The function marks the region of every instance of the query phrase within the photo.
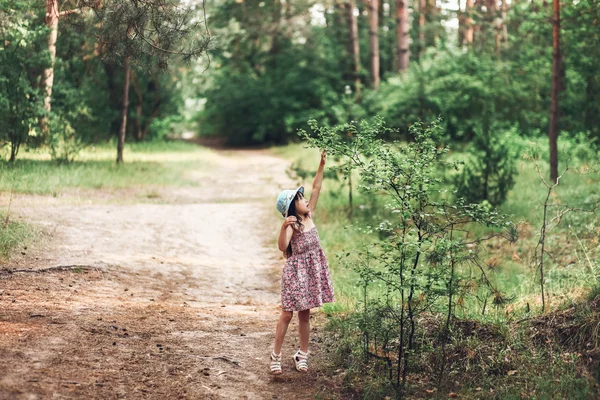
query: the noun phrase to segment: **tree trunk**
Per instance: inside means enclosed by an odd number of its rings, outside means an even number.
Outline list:
[[[553,0],[553,9],[554,13],[553,24],[553,52],[552,75],[551,107],[550,114],[549,138],[550,150],[550,180],[555,184],[558,178],[558,158],[557,149],[558,127],[558,99],[560,80],[560,44],[559,40],[560,24],[560,5],[559,0]]]
[[[367,0],[369,14],[370,58],[370,63],[371,81],[373,89],[377,89],[379,87],[380,79],[380,68],[379,49],[378,26],[379,26],[378,17],[379,0]]]
[[[506,43],[508,42],[508,38],[507,17],[507,12],[508,8],[506,0],[502,0],[501,9],[502,29],[502,40],[505,44]]]
[[[473,0],[466,0],[465,11],[466,16],[465,19],[465,27],[464,40],[468,46],[472,45],[474,37],[474,30],[472,14],[473,12]]]
[[[348,187],[349,193],[348,191],[349,207],[349,218],[352,219],[353,213],[353,191],[352,176],[351,172],[348,176]]]
[[[135,132],[135,137],[137,141],[141,141],[144,139],[143,120],[143,95],[138,83],[137,75],[132,71],[131,76],[132,86],[136,94],[137,99],[136,106]]]
[[[155,81],[150,81],[148,87],[148,91],[153,92],[154,94],[154,101],[152,106],[152,110],[148,118],[146,118],[146,122],[143,129],[142,135],[144,138],[148,137],[148,132],[152,122],[160,113],[161,100],[160,95],[160,78],[157,76]]]
[[[51,101],[53,88],[54,74],[54,68],[56,56],[56,46],[58,30],[59,17],[75,13],[79,13],[81,9],[75,9],[59,12],[58,0],[45,0],[46,6],[45,24],[49,28],[48,45],[48,50],[50,54],[50,66],[45,69],[41,77],[40,85],[43,89],[44,93],[44,107],[46,114],[38,119],[38,124],[44,136],[48,133],[48,118],[51,111]]]
[[[147,138],[152,121],[159,115],[160,109],[160,101],[156,102],[158,103],[155,103],[154,107],[150,115],[147,119],[146,123],[143,128],[142,133],[142,138]]]
[[[355,86],[355,94],[357,103],[360,103],[361,99],[360,63],[360,53],[358,35],[358,29],[357,16],[355,15],[356,5],[356,0],[350,0],[348,7],[348,21],[350,36],[349,40],[350,54],[352,54],[353,64],[353,70]]]
[[[502,36],[502,25],[503,21],[500,17],[501,15],[498,11],[497,0],[490,0],[488,5],[489,9],[489,18],[494,29],[494,41],[495,53],[499,56],[501,48]],[[501,1],[504,3],[504,0]]]
[[[282,8],[280,0],[275,0],[273,4],[272,13],[273,28],[272,28],[269,36],[271,36],[272,40],[271,46],[269,54],[273,56],[277,56],[280,52],[281,48],[281,26]]]
[[[426,13],[425,22],[429,21],[431,28],[429,28],[429,34],[424,47],[425,48],[432,46],[437,47],[437,43],[439,40],[439,35],[441,27],[438,14],[439,14],[439,10],[437,6],[437,0],[426,0]]]
[[[600,128],[595,122],[596,115],[600,115],[600,102],[595,100],[597,95],[600,91],[600,87],[596,84],[594,74],[590,74],[587,78],[586,81],[585,102],[586,106],[584,113],[584,126],[591,131],[593,136],[600,136]]]
[[[407,0],[397,0],[396,8],[397,30],[397,43],[398,71],[401,73],[407,70],[409,63],[409,40],[408,7]]]
[[[500,55],[502,38],[501,36],[502,28],[502,24],[501,22],[497,22],[495,28],[495,53],[498,57]]]
[[[127,117],[129,102],[130,71],[130,57],[126,56],[124,60],[124,83],[122,104],[121,113],[121,123],[118,140],[117,155],[117,160],[116,160],[118,164],[123,163],[123,152],[125,140],[126,132],[127,121]]]
[[[15,136],[16,137],[11,137],[11,151],[9,161],[10,163],[14,163],[15,160],[19,150],[21,143],[21,139]]]
[[[58,8],[58,0],[46,0],[46,11],[45,22],[50,31],[47,42],[50,55],[50,66],[44,70],[41,80],[41,85],[44,92],[44,107],[47,114],[39,118],[38,123],[43,135],[46,135],[48,131],[48,116],[51,110],[51,99],[53,86],[54,72],[54,67],[56,55],[56,47],[58,28],[59,13]]]
[[[137,141],[141,141],[144,139],[143,134],[142,126],[142,122],[141,122],[143,117],[142,114],[142,105],[143,104],[139,103],[136,106],[136,139]]]
[[[458,43],[459,47],[462,47],[464,43],[465,29],[465,16],[462,10],[461,9],[461,5],[459,0],[457,3],[457,8],[458,30]]]
[[[487,19],[488,17],[484,11],[488,6],[486,0],[474,0],[473,5],[473,12],[475,16],[473,24],[473,41],[478,40],[478,45],[481,49],[485,43],[486,39],[486,32],[488,29],[488,23]]]
[[[419,4],[418,8],[419,12],[419,20],[418,27],[419,25],[418,40],[419,40],[418,49],[419,49],[418,54],[419,58],[425,47],[425,30],[426,18],[427,0],[419,0]]]

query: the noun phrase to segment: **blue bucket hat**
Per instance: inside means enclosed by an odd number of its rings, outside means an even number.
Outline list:
[[[286,218],[291,203],[294,199],[297,193],[299,192],[304,196],[304,189],[302,186],[297,189],[293,190],[283,190],[278,196],[276,205],[277,209],[281,214],[285,218]]]

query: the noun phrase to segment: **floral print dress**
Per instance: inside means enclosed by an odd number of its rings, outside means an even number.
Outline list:
[[[317,229],[314,227],[306,232],[294,232],[290,241],[292,249],[292,254],[286,261],[283,271],[281,285],[282,307],[283,311],[301,311],[319,307],[325,303],[335,302],[334,294],[327,261],[319,240]]]

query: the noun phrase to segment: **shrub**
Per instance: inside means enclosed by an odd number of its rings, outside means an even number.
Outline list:
[[[470,157],[466,162],[461,174],[456,177],[455,182],[458,196],[463,198],[470,203],[488,202],[494,206],[499,206],[504,202],[510,189],[514,186],[517,169],[516,163],[520,152],[519,146],[513,144],[512,138],[516,136],[516,129],[506,132],[488,129],[477,129],[475,133],[475,137],[472,144],[468,150]]]
[[[472,287],[480,287],[485,304],[491,295],[495,304],[508,300],[487,278],[488,266],[478,255],[478,244],[487,239],[472,237],[469,232],[474,224],[495,229],[487,238],[502,236],[512,241],[516,240],[516,230],[514,224],[491,208],[475,204],[467,204],[460,199],[450,204],[440,196],[446,186],[440,169],[457,168],[457,162],[447,162],[444,157],[448,150],[441,142],[443,132],[438,122],[432,124],[414,123],[410,129],[411,141],[405,143],[384,141],[382,137],[390,135],[381,118],[371,123],[366,121],[341,125],[331,128],[319,127],[315,120],[309,122],[313,133],[299,132],[311,146],[327,150],[328,154],[340,157],[342,161],[336,169],[348,175],[357,169],[360,174],[362,191],[385,198],[383,211],[378,222],[360,228],[366,235],[379,230],[381,239],[362,249],[353,249],[347,252],[346,259],[349,264],[353,264],[360,277],[357,285],[364,290],[358,326],[363,336],[363,353],[366,360],[377,364],[376,373],[388,377],[398,396],[405,394],[409,375],[418,369],[419,353],[432,344],[420,339],[420,324],[430,312],[444,317],[438,343],[442,350],[438,371],[440,379],[444,376],[446,355],[443,349],[448,341],[456,305],[467,297],[474,297]],[[354,138],[350,141],[346,139],[348,134]]]
[[[61,116],[52,113],[50,121],[50,133],[48,143],[52,159],[60,163],[70,163],[75,159],[84,146],[81,138],[77,135],[75,130],[67,119]]]

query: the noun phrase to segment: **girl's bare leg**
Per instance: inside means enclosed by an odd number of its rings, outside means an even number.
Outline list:
[[[303,352],[307,352],[309,344],[310,324],[309,320],[310,314],[310,310],[304,310],[298,312],[299,327],[300,349]]]
[[[289,311],[282,311],[281,315],[277,324],[275,336],[274,353],[277,355],[281,354],[281,350],[283,342],[285,336],[290,322],[293,316],[293,312]]]

